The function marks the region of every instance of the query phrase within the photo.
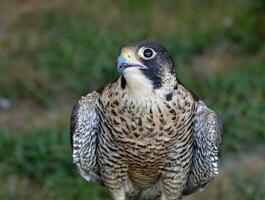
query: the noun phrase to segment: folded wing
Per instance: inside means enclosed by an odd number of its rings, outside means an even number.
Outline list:
[[[99,125],[99,119],[98,114],[96,108],[96,102],[100,95],[96,92],[92,92],[79,100],[74,107],[72,111],[70,133],[72,149],[72,154],[73,162],[76,166],[81,176],[88,181],[91,181],[100,184],[102,184],[98,168],[97,159],[97,154],[96,150],[97,146],[97,138],[99,130],[98,123]]]
[[[187,195],[201,189],[215,177],[218,173],[220,158],[222,142],[223,132],[223,128],[221,120],[214,111],[210,110],[202,101],[199,101],[195,116],[194,133],[194,150],[191,170],[185,190],[183,192],[184,195]]]

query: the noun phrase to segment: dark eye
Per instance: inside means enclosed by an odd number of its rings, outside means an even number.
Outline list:
[[[149,48],[148,48],[144,50],[143,53],[144,57],[149,58],[153,56],[153,51]]]
[[[146,60],[151,59],[154,57],[155,57],[156,53],[152,48],[146,48],[144,47],[139,50],[139,54],[142,58]]]

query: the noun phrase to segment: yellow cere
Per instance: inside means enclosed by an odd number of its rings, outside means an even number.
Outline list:
[[[130,52],[127,50],[122,50],[121,53],[122,56],[125,57],[130,57],[129,54],[130,56]]]

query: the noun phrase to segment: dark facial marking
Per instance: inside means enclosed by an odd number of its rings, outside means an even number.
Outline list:
[[[161,69],[161,66],[159,66],[156,59],[154,58],[155,59],[147,60],[142,60],[143,64],[148,67],[146,68],[140,69],[142,70],[144,75],[152,81],[154,89],[159,89],[162,85]]]
[[[121,78],[121,88],[124,89],[126,85],[126,81],[123,75]]]
[[[142,48],[146,48],[143,53],[143,57],[145,58],[140,57],[141,61],[147,68],[145,68],[141,69],[144,75],[153,82],[153,85],[154,89],[158,89],[158,88],[162,87],[163,77],[165,73],[165,71],[167,71],[174,74],[175,72],[174,65],[171,57],[166,49],[162,46],[153,42],[143,41],[145,42],[140,42],[137,46],[138,51]],[[154,52],[157,54],[152,58]],[[150,59],[143,59],[147,58],[150,57]]]

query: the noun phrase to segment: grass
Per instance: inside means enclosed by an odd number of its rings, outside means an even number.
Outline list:
[[[1,199],[9,198],[14,199],[21,195],[26,197],[30,197],[25,190],[20,190],[19,187],[25,187],[24,185],[31,184],[35,185],[35,190],[40,190],[42,193],[41,199],[45,199],[45,196],[54,199],[84,199],[88,196],[93,196],[93,199],[109,199],[107,194],[103,188],[91,186],[80,177],[72,164],[71,159],[70,145],[69,141],[68,130],[61,130],[45,129],[39,132],[34,132],[30,133],[26,136],[21,136],[19,137],[12,135],[7,131],[1,130],[0,160],[2,161],[0,165],[1,173],[1,179],[7,180],[7,184],[0,184],[1,188],[4,188],[0,194]],[[25,180],[29,179],[30,183]]]
[[[243,163],[232,160],[229,155],[244,156],[242,160],[259,154],[255,147],[259,145],[264,153],[265,134],[264,130],[265,118],[265,77],[265,31],[264,0],[244,0],[236,1],[218,0],[214,2],[208,1],[154,1],[109,1],[90,1],[78,0],[73,3],[61,0],[50,2],[36,1],[23,4],[13,1],[2,0],[0,10],[0,72],[0,96],[9,99],[12,103],[12,112],[0,110],[0,176],[5,182],[0,183],[0,199],[88,199],[99,200],[110,199],[105,189],[86,183],[77,173],[71,163],[68,129],[68,121],[59,120],[51,125],[51,119],[45,119],[57,110],[56,116],[60,116],[58,107],[66,107],[69,112],[73,102],[80,96],[105,84],[116,76],[115,62],[120,46],[132,41],[147,39],[155,40],[165,45],[171,53],[174,59],[178,76],[186,86],[196,92],[207,104],[221,115],[225,125],[224,148],[224,170],[214,185],[193,199],[264,199],[264,165],[257,165],[264,157],[258,157],[253,163],[254,169],[247,164],[242,168],[236,168]],[[8,115],[18,114],[23,111],[29,113],[29,119],[22,114],[21,120],[12,121],[13,117]],[[43,121],[47,120],[47,125],[39,127],[34,118]],[[26,131],[18,128],[17,124],[26,124]],[[23,109],[18,109],[21,102],[28,106]],[[234,168],[230,169],[226,163],[233,163]],[[6,116],[11,122],[5,123]],[[43,112],[47,113],[44,118]]]

